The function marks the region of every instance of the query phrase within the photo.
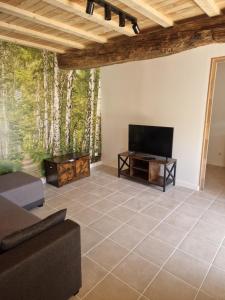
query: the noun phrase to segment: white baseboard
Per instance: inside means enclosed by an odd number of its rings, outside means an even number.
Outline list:
[[[199,185],[195,185],[189,182],[184,181],[180,180],[176,180],[176,185],[179,186],[185,187],[196,191],[199,191],[200,189]]]
[[[93,168],[101,165],[104,163],[101,161],[100,161],[90,164],[90,168]]]

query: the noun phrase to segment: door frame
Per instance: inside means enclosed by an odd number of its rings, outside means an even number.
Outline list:
[[[204,126],[203,139],[202,147],[201,160],[200,171],[199,184],[200,190],[204,190],[206,172],[208,149],[210,133],[211,121],[212,117],[213,99],[215,87],[216,78],[218,63],[225,62],[225,56],[221,56],[223,57],[216,57],[211,59],[210,73],[209,78],[208,90],[206,107],[205,116]]]

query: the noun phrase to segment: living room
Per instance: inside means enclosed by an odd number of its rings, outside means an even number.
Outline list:
[[[0,58],[0,242],[0,300],[39,300],[84,300],[152,300],[173,299],[192,300],[225,299],[225,217],[223,105],[223,86],[225,54],[225,1],[219,0],[109,1],[63,0],[23,1],[0,1]]]

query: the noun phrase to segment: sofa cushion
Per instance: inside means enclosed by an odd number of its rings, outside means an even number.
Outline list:
[[[19,206],[27,209],[31,209],[39,205],[43,204],[44,198],[44,192],[42,180],[30,175],[23,172],[15,172],[7,174],[0,176],[0,196],[1,196],[13,202]]]
[[[36,236],[44,231],[49,229],[54,226],[64,221],[66,216],[66,209],[64,209],[59,211],[36,223],[28,227],[13,233],[5,237],[1,242],[0,247],[0,251],[5,251],[13,248],[29,239]]]
[[[17,188],[26,185],[28,185],[34,182],[40,182],[40,179],[33,176],[29,174],[22,172],[18,172],[20,171],[6,174],[0,176],[0,193],[2,193],[12,189],[13,188]]]
[[[0,196],[0,242],[6,236],[14,232],[22,229],[32,225],[36,223],[40,220],[39,218],[33,215],[24,209],[20,207],[8,200],[3,197]]]

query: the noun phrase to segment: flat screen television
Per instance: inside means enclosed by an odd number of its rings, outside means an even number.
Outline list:
[[[145,125],[135,125],[129,124],[129,151],[138,153],[149,154],[155,156],[160,156],[168,158],[172,158],[173,136],[174,128],[170,127],[147,126]]]

